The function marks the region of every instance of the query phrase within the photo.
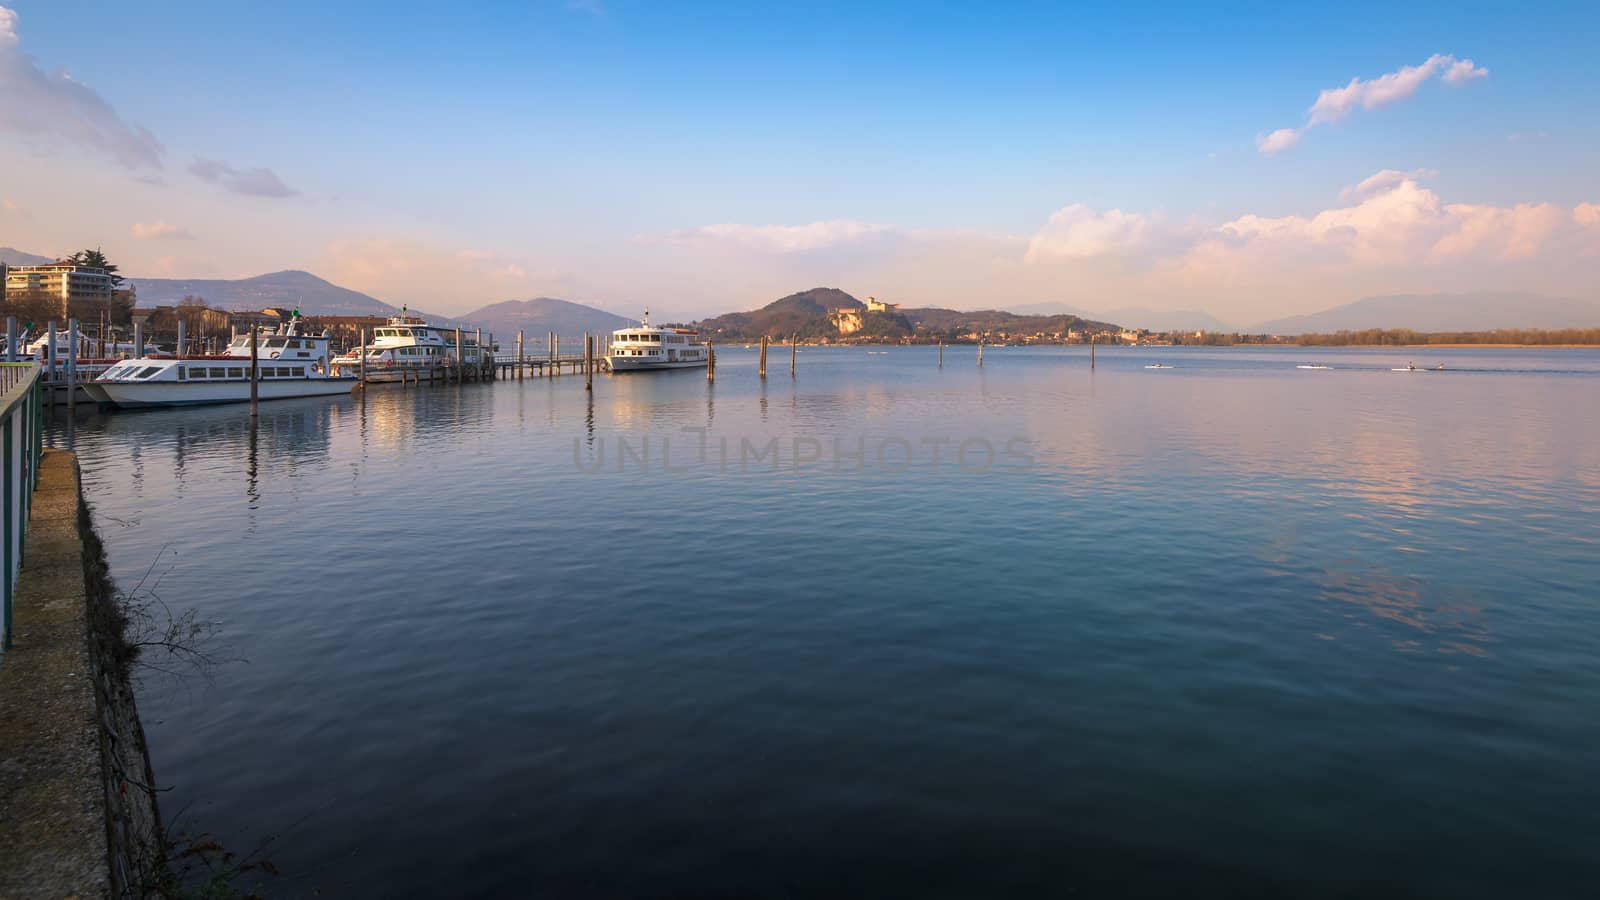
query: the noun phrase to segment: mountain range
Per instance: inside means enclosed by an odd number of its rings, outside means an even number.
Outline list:
[[[308,315],[388,316],[398,314],[400,309],[368,295],[335,285],[310,273],[297,270],[289,270],[240,279],[173,279],[130,277],[126,280],[137,288],[137,298],[141,306],[173,304],[190,295],[203,298],[211,307],[232,310],[249,310],[270,307],[286,309],[298,308]]]
[[[1373,296],[1315,313],[1274,319],[1242,329],[1249,332],[1287,335],[1377,328],[1400,328],[1426,332],[1534,328],[1584,328],[1600,326],[1600,302],[1519,292],[1488,292]],[[864,336],[897,337],[921,331],[949,332],[955,330],[1053,331],[1110,323],[1154,330],[1230,332],[1238,329],[1201,310],[1158,311],[1143,307],[1126,307],[1095,313],[1058,303],[1040,303],[1004,310],[960,311],[934,307],[901,309],[893,313],[863,313]],[[175,279],[131,277],[141,305],[173,304],[190,295],[202,297],[212,306],[225,309],[300,308],[305,314],[390,316],[401,309],[369,295],[336,285],[305,271],[289,270],[240,279]],[[599,309],[555,298],[541,297],[494,303],[454,319],[413,310],[435,324],[481,327],[503,339],[520,329],[530,334],[557,333],[570,337],[586,332],[601,333],[631,324],[633,320]],[[784,297],[759,309],[708,318],[697,324],[709,335],[741,340],[795,333],[811,338],[838,334],[827,317],[834,309],[863,309],[864,303],[837,288],[816,288]],[[0,246],[0,264],[30,265],[54,262],[53,258]]]
[[[1385,328],[1430,332],[1449,331],[1486,331],[1498,329],[1551,329],[1600,327],[1600,303],[1519,292],[1485,292],[1469,293],[1374,296],[1309,315],[1292,316],[1264,322],[1249,329],[1253,333],[1290,335]]]
[[[28,253],[9,247],[0,247],[0,264],[17,266],[28,265],[41,265],[54,262],[53,258]]]
[[[1156,331],[1192,331],[1229,332],[1236,329],[1203,310],[1155,310],[1145,307],[1122,307],[1105,310],[1091,311],[1061,303],[1041,303],[1014,307],[1011,312],[1028,315],[1069,315],[1081,318],[1116,323],[1129,328]]]
[[[467,314],[464,318],[475,326],[494,333],[501,344],[505,345],[521,329],[530,341],[536,336],[542,341],[551,330],[563,337],[585,334],[608,334],[614,330],[638,324],[635,320],[591,307],[555,298],[540,297],[527,300],[512,300],[488,305]]]
[[[762,335],[779,336],[798,335],[801,339],[838,338],[842,336],[831,315],[836,310],[856,310],[859,328],[850,337],[895,339],[914,336],[951,339],[970,332],[1003,331],[1010,333],[1062,332],[1086,327],[1111,331],[1115,326],[1069,314],[1029,316],[998,310],[961,311],[934,307],[909,308],[872,312],[855,296],[836,288],[820,287],[783,297],[759,309],[722,315],[695,323],[703,335],[716,339],[746,341],[759,339]]]

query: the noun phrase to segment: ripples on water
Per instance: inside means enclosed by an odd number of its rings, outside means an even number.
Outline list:
[[[212,684],[149,682],[140,700],[167,809],[243,848],[276,831],[274,895],[838,896],[1120,893],[1517,896],[1583,895],[1600,875],[1600,640],[1599,354],[1591,351],[1316,351],[1335,371],[1295,371],[1311,351],[1102,351],[1092,374],[1082,352],[990,348],[980,371],[969,348],[890,350],[806,349],[795,381],[780,363],[762,385],[751,354],[722,350],[714,385],[695,372],[598,378],[591,399],[577,377],[461,388],[374,388],[367,398],[266,403],[253,430],[242,406],[54,419],[54,443],[75,446],[116,577],[129,585],[157,560],[163,598],[224,622],[230,655]],[[1390,374],[1408,356],[1457,371]],[[738,457],[778,439],[777,466]],[[620,454],[651,440],[646,466]],[[866,459],[833,462],[834,442]]]

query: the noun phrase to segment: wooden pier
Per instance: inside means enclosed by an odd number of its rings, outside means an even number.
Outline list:
[[[531,377],[555,377],[563,375],[584,375],[586,360],[584,356],[539,357],[518,357],[502,355],[487,360],[481,365],[430,364],[361,368],[365,371],[357,372],[363,384],[417,384],[485,382],[499,380],[518,380]],[[605,357],[595,357],[590,362],[595,373],[609,371],[609,364]]]

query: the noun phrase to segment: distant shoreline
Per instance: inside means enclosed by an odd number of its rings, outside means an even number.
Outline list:
[[[1518,343],[1425,343],[1421,344],[1290,344],[1278,346],[1291,346],[1302,349],[1345,349],[1349,348],[1370,349],[1462,349],[1485,348],[1514,349],[1593,349],[1600,348],[1600,344],[1540,344]],[[1250,346],[1273,346],[1271,345],[1256,345],[1234,344],[1239,347]]]

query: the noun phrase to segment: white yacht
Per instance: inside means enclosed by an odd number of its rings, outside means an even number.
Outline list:
[[[615,330],[607,360],[612,372],[699,367],[706,366],[708,351],[699,340],[697,330],[650,326],[648,309],[639,326]]]
[[[84,389],[94,400],[123,407],[142,407],[211,404],[248,401],[250,396],[250,336],[236,337],[219,356],[148,356],[119,362],[92,381],[83,382]],[[257,337],[258,398],[263,400],[332,395],[350,392],[358,379],[329,374],[329,335],[299,335],[297,318],[277,330]]]
[[[400,380],[406,371],[456,365],[455,329],[430,326],[421,320],[406,316],[390,317],[387,325],[374,329],[371,343],[336,357],[332,361],[335,373],[355,375],[360,368],[364,352],[367,380],[372,382]],[[483,362],[484,349],[479,347],[476,336],[462,331],[462,354],[468,367]]]

